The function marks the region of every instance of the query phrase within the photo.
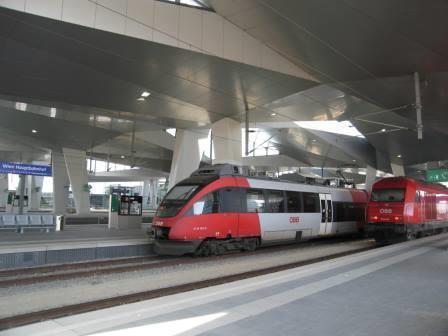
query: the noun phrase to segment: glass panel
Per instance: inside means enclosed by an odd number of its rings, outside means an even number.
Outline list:
[[[219,194],[220,202],[220,212],[224,212],[231,213],[241,212],[241,194],[243,190],[240,188],[226,188],[220,190],[220,196]]]
[[[219,199],[218,194],[217,192],[213,192],[208,194],[193,204],[193,214],[196,215],[201,215],[214,213],[218,213],[219,211]]]
[[[248,191],[247,189],[247,212],[264,212],[265,202],[264,196],[262,190],[249,189]]]
[[[314,193],[304,192],[303,195],[304,208],[304,212],[312,213],[316,212],[320,212],[319,201],[319,197],[317,193]]]
[[[404,189],[377,189],[372,191],[371,200],[371,201],[378,202],[402,202],[404,201],[405,191]]]
[[[198,187],[198,185],[179,185],[181,186],[176,186],[166,195],[165,200],[188,200],[192,195]]]
[[[272,190],[268,190],[267,193],[268,207],[268,211],[274,213],[279,213],[284,212],[284,198],[283,191]]]
[[[303,212],[302,200],[301,193],[299,192],[294,192],[288,191],[286,192],[287,200],[287,212],[292,213]]]

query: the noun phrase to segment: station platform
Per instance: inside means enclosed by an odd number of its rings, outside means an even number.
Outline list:
[[[48,321],[4,331],[2,335],[89,335],[102,336],[135,335],[300,335],[366,336],[381,335],[408,336],[419,335],[448,336],[448,280],[448,250],[448,233],[380,248],[357,254],[271,274],[146,301]]]
[[[80,225],[66,225],[63,231],[46,233],[29,231],[22,234],[5,231],[0,234],[0,269],[43,265],[70,262],[121,257],[141,256],[152,254],[152,246],[144,229],[132,229],[120,230],[110,229],[104,224],[84,224]]]

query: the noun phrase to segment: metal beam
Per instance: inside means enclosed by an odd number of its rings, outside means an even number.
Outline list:
[[[417,129],[417,136],[420,141],[423,137],[423,133],[422,114],[421,91],[420,84],[420,80],[419,73],[415,71],[414,76],[415,98],[416,98],[415,107],[416,111]]]

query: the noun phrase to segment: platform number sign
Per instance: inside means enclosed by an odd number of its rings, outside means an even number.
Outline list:
[[[448,181],[448,169],[431,169],[433,170],[428,170],[426,173],[426,181],[429,182],[444,182]]]

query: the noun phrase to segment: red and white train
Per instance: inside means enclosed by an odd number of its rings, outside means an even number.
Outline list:
[[[241,174],[239,167],[230,165],[215,165],[198,169],[188,178],[182,181],[172,188],[162,201],[153,220],[153,232],[155,240],[155,253],[180,255],[185,254],[203,255],[218,254],[228,250],[253,250],[262,245],[296,241],[317,237],[357,233],[365,231],[365,214],[368,197],[364,190],[334,188],[322,186],[279,181],[270,179],[246,177]]]
[[[370,200],[368,206],[368,229],[369,235],[373,236],[377,241],[382,242],[391,241],[404,238],[409,240],[415,238],[425,235],[433,234],[442,232],[448,230],[448,189],[442,185],[426,183],[405,177],[393,177],[379,180],[373,186]]]

